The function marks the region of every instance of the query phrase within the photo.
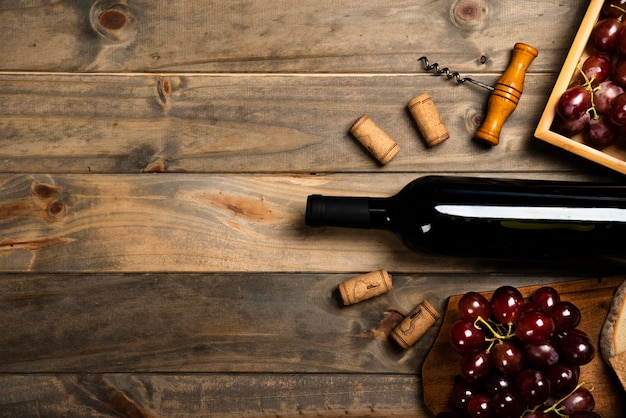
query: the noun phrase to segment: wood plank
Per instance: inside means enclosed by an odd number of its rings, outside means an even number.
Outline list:
[[[495,276],[484,274],[451,275],[439,274],[393,274],[394,289],[379,297],[348,307],[342,305],[335,294],[338,283],[361,273],[330,274],[254,273],[223,274],[5,274],[0,277],[0,321],[4,336],[0,341],[0,373],[192,373],[342,373],[415,375],[437,334],[439,324],[434,325],[411,349],[403,350],[389,339],[389,332],[425,298],[443,314],[449,295],[471,290],[493,290],[495,280],[519,286],[556,281],[554,277],[536,274]]]
[[[9,0],[0,4],[1,69],[13,71],[103,71],[262,72],[415,72],[417,57],[425,54],[464,71],[501,71],[508,64],[509,52],[515,42],[527,42],[542,51],[534,65],[536,69],[554,69],[554,62],[562,62],[588,4],[586,0],[550,1],[519,0],[494,5],[485,0],[438,2],[393,1],[341,2],[322,0],[312,3],[287,3],[280,1],[253,2],[237,0],[227,2],[182,0],[173,5],[166,0],[152,1],[101,0],[90,2]]]
[[[241,374],[237,375],[225,374],[182,373],[178,374],[112,374],[0,375],[0,417],[23,417],[66,416],[98,418],[121,417],[133,418],[243,417],[287,417],[308,416],[331,417],[345,416],[356,417],[382,416],[423,417],[427,412],[418,396],[419,376],[341,374]]]
[[[487,148],[472,139],[486,110],[487,91],[468,84],[460,86],[453,81],[428,74],[412,75],[275,75],[93,75],[1,74],[0,79],[0,133],[3,143],[0,152],[0,172],[112,173],[161,172],[273,172],[305,173],[372,171],[418,172],[451,171],[511,172],[520,171],[587,171],[596,169],[593,164],[532,137],[555,78],[554,74],[528,76],[520,105],[504,126],[500,146]],[[430,92],[451,135],[450,139],[432,149],[427,147],[406,108],[408,101],[424,92]],[[401,151],[390,163],[382,168],[349,132],[353,122],[366,113],[399,144]],[[479,78],[493,84],[497,76]]]
[[[410,252],[393,234],[383,231],[305,227],[304,222],[306,199],[309,194],[383,196],[395,194],[416,175],[412,173],[396,174],[381,174],[374,178],[369,174],[305,175],[204,175],[200,174],[134,175],[6,175],[0,177],[0,223],[3,227],[0,242],[0,264],[5,272],[95,272],[119,271],[140,272],[205,272],[209,271],[316,272],[374,271],[384,267],[390,271],[418,272],[498,271],[514,271],[522,265],[527,270],[541,266],[541,262],[518,262],[438,257]],[[576,262],[565,265],[557,264],[558,268],[574,270],[581,267]],[[528,178],[533,175],[517,173],[517,177]],[[549,178],[544,172],[533,177]]]
[[[436,324],[411,350],[400,350],[386,338],[392,325],[424,298],[443,311],[448,296],[468,290],[491,290],[497,284],[529,285],[610,274],[614,267],[439,258],[411,253],[389,232],[311,229],[302,225],[307,194],[391,195],[420,174],[451,173],[506,177],[623,181],[622,177],[531,138],[547,97],[588,4],[587,0],[491,2],[485,0],[318,2],[155,0],[7,0],[0,2],[0,328],[0,417],[80,416],[85,417],[426,416],[419,369],[440,325]],[[422,55],[492,85],[508,63],[513,43],[522,41],[541,51],[529,70],[523,99],[504,129],[502,145],[487,150],[470,140],[485,109],[488,92],[427,74],[417,58]],[[437,148],[426,148],[404,106],[423,91],[431,93],[453,137]],[[394,276],[394,291],[348,308],[340,306],[333,291],[341,280],[384,267]],[[403,150],[390,165],[381,168],[347,132],[361,114],[368,114],[398,142]]]

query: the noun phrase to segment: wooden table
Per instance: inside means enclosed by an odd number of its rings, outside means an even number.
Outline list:
[[[589,1],[494,1],[487,0],[316,2],[159,0],[35,1],[0,1],[0,229],[0,417],[20,417],[427,416],[421,393],[420,367],[437,331],[437,326],[406,352],[387,341],[389,319],[406,313],[425,298],[442,310],[449,296],[469,290],[490,290],[501,284],[528,285],[621,273],[620,268],[442,258],[410,253],[393,235],[383,232],[305,228],[304,205],[309,193],[390,196],[415,177],[435,173],[543,179],[605,180],[623,183],[624,177],[534,139],[532,134]],[[526,42],[540,50],[527,75],[523,99],[505,126],[500,145],[487,149],[471,139],[484,113],[489,92],[427,73],[417,59],[422,55],[491,85],[505,69],[515,42]],[[332,294],[340,281],[382,267],[393,273],[394,291],[350,308],[341,308]],[[426,91],[431,94],[452,137],[434,148],[427,148],[405,107],[410,99]],[[391,163],[381,167],[349,134],[350,125],[365,113],[399,143],[401,151]]]

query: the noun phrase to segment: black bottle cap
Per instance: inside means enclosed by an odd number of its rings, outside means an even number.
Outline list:
[[[319,195],[310,195],[307,200],[307,204],[305,216],[305,224],[309,226],[333,226],[357,228],[370,228],[369,198],[357,197],[331,197]]]
[[[323,196],[319,195],[310,195],[307,199],[307,203],[305,215],[305,224],[308,226],[320,226],[322,225],[321,221],[323,216]]]

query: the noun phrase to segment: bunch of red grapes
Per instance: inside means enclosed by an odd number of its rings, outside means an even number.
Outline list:
[[[449,341],[454,350],[461,355],[460,373],[455,379],[451,400],[457,412],[441,413],[438,418],[468,417],[473,418],[600,418],[594,411],[595,403],[591,390],[593,386],[579,380],[580,367],[590,362],[595,356],[595,348],[587,335],[577,328],[581,318],[580,310],[571,302],[561,300],[559,292],[552,287],[546,286],[537,289],[529,300],[525,300],[519,290],[511,286],[502,286],[495,291],[489,300],[478,292],[468,292],[459,299],[458,308],[462,318],[450,326]]]
[[[626,0],[606,0],[603,6],[601,17],[592,29],[587,45],[587,50],[590,54],[578,68],[579,75],[574,78],[568,89],[562,94],[557,105],[557,113],[553,127],[558,132],[569,137],[582,133],[585,141],[590,146],[601,149],[613,144],[626,136],[626,32],[623,21],[626,11]]]

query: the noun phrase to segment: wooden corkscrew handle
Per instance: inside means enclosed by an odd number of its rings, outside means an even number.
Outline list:
[[[524,80],[527,68],[533,60],[538,55],[538,51],[532,46],[522,43],[516,43],[514,47],[512,57],[508,67],[495,85],[488,101],[487,115],[475,135],[476,139],[483,141],[491,145],[498,145],[500,133],[505,122],[515,109],[523,92]]]

